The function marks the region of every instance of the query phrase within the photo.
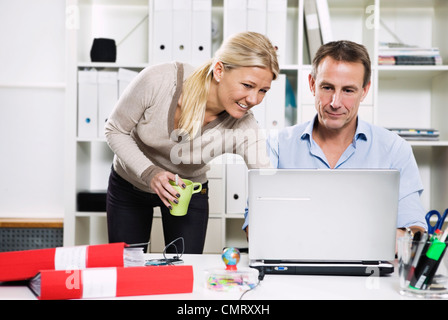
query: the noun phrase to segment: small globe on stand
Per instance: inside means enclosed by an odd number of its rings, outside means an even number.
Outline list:
[[[226,270],[234,271],[237,270],[237,266],[235,266],[239,263],[240,259],[240,252],[238,249],[233,247],[229,247],[224,249],[222,255],[222,259],[226,266]]]

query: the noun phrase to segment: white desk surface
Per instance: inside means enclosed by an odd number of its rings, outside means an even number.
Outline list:
[[[378,299],[385,300],[410,299],[399,294],[398,270],[396,266],[393,275],[383,277],[329,276],[283,275],[267,275],[258,287],[243,296],[243,300],[287,300],[296,299],[305,300],[312,299],[329,300],[336,299],[361,300],[365,299],[372,300]],[[242,292],[215,292],[208,290],[205,286],[205,279],[204,270],[212,268],[225,268],[220,255],[216,254],[206,254],[202,255],[186,255],[182,257],[186,265],[193,265],[194,275],[194,283],[193,292],[189,294],[155,295],[114,298],[116,299],[134,299],[143,300],[147,299],[160,300],[236,300],[240,298]],[[25,286],[0,284],[0,300],[36,300],[35,295]],[[243,253],[238,268],[248,267],[248,255]],[[148,254],[146,258],[161,258],[161,254]]]

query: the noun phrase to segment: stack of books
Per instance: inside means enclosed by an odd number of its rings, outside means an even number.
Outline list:
[[[442,65],[442,57],[441,59],[439,48],[434,47],[428,48],[423,48],[415,46],[411,46],[399,43],[380,43],[378,61],[379,65]]]
[[[415,141],[438,141],[439,139],[439,131],[434,129],[426,129],[404,128],[387,128],[391,131],[396,133],[400,136],[406,140]]]

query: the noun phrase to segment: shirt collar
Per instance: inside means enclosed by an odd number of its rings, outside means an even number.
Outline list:
[[[364,121],[358,118],[357,121],[358,123],[353,142],[353,144],[356,148],[356,141],[360,139],[367,141],[370,139],[370,132],[368,124]],[[302,140],[306,140],[311,141],[313,129],[315,124],[317,120],[317,113],[311,122],[310,120],[300,137]]]
[[[360,140],[369,141],[371,137],[371,136],[368,123],[358,118],[357,121],[357,129],[355,133],[354,140],[354,145],[356,145],[356,141],[362,139]]]
[[[314,120],[310,121],[309,122],[302,133],[300,137],[302,140],[306,140],[311,141],[312,134],[315,121],[317,121],[317,115],[312,119]]]

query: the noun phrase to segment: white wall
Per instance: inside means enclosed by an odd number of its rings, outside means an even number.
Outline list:
[[[0,0],[0,147],[1,151],[0,162],[0,217],[63,217],[64,133],[65,57],[65,0]]]

